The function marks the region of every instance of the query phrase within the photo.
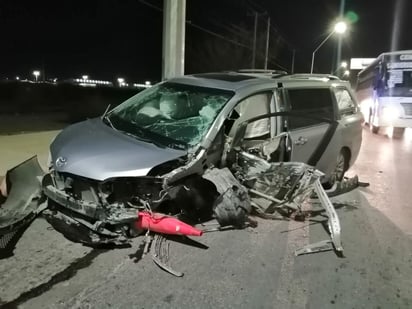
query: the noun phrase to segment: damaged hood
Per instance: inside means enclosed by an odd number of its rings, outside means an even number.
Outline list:
[[[187,154],[185,151],[168,148],[160,148],[153,144],[142,141],[126,135],[108,126],[99,118],[95,118],[70,126],[61,132],[51,144],[50,148],[52,163],[56,171],[61,172],[65,172],[84,177],[101,181],[109,178],[118,177],[132,177],[145,176],[154,167],[162,163],[179,158]]]

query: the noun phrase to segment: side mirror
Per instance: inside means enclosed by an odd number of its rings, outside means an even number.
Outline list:
[[[233,121],[238,119],[240,116],[238,112],[233,109],[230,113],[228,117],[227,116],[227,120],[233,120]]]

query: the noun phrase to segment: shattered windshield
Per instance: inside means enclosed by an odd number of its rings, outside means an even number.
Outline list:
[[[134,96],[123,103],[113,110],[108,116],[108,123],[116,129],[132,135],[138,139],[142,139],[146,141],[172,148],[185,149],[199,144],[220,111],[228,100],[233,96],[233,92],[217,89],[170,83],[163,83],[148,89]]]

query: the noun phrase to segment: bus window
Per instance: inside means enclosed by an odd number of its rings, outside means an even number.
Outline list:
[[[412,87],[412,71],[393,70],[389,70],[388,86],[389,88],[393,88],[408,87],[408,88]]]

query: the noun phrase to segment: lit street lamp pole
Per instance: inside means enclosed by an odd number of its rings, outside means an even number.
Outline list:
[[[347,27],[346,23],[341,21],[341,22],[336,23],[336,24],[333,30],[318,46],[313,52],[312,55],[311,69],[310,73],[312,74],[313,73],[314,63],[315,54],[324,43],[335,33],[341,34],[345,32],[347,28]]]

